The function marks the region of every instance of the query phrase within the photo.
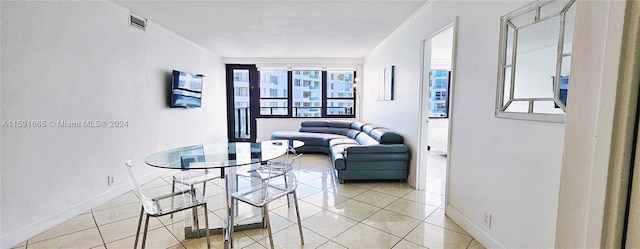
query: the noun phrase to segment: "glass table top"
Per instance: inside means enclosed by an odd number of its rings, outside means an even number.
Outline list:
[[[148,165],[161,168],[178,169],[202,169],[221,168],[253,164],[274,159],[286,154],[288,148],[296,148],[301,146],[305,143],[295,140],[270,140],[257,143],[241,142],[235,142],[216,144],[195,145],[171,149],[155,153],[147,157],[145,161]]]

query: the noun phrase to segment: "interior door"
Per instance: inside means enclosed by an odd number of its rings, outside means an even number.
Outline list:
[[[228,64],[226,72],[227,86],[228,140],[231,142],[255,142],[256,138],[256,115],[258,112],[258,106],[259,90],[255,87],[259,78],[256,65],[242,65]]]

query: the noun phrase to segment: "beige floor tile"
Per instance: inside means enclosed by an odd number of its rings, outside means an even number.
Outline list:
[[[374,248],[392,248],[395,244],[401,240],[401,238],[385,232],[376,229],[360,223],[335,237],[332,240],[348,248],[356,249],[359,248],[367,249]]]
[[[347,249],[347,248],[332,241],[328,241],[322,245],[317,248],[319,249]]]
[[[298,188],[298,195],[306,248],[467,248],[484,248],[461,228],[445,216],[442,209],[436,209],[442,205],[446,176],[446,157],[434,155],[429,157],[427,189],[422,191],[415,190],[406,184],[393,182],[359,181],[338,184],[331,162],[327,156],[311,154],[302,157],[301,162],[303,166],[300,177],[301,183]],[[130,191],[28,240],[29,248],[106,248],[119,248],[132,249],[140,207],[137,195]],[[206,248],[206,239],[184,239],[184,226],[191,226],[191,210],[177,213],[172,220],[168,215],[151,221],[147,248]],[[275,245],[279,248],[301,248],[294,207],[287,205],[286,197],[270,203]],[[225,179],[215,179],[207,183],[207,193],[210,227],[217,228],[224,226],[226,216],[224,188]],[[268,248],[267,232],[263,229],[234,232],[235,248]],[[144,185],[144,195],[153,196],[169,193],[171,189],[171,177],[180,171],[168,171],[164,175]],[[247,222],[260,221],[260,213],[249,207],[241,207],[240,217]],[[222,248],[224,244],[221,235],[211,235],[212,248]],[[198,219],[204,228],[204,216],[201,208]],[[26,242],[16,247],[26,249]],[[99,230],[94,226],[99,223]]]
[[[135,235],[137,228],[139,217],[135,217],[111,223],[105,224],[98,227],[105,243],[109,243],[128,237]],[[149,223],[149,230],[153,230],[164,225],[156,218],[150,216]],[[144,231],[145,219],[143,218],[140,230],[141,234]]]
[[[147,197],[150,198],[152,198],[160,196],[165,195],[172,192],[172,190],[171,185],[164,185],[166,186],[161,186],[147,189],[143,190],[143,194]]]
[[[429,248],[466,248],[471,243],[472,237],[437,226],[427,223],[421,223],[411,232],[404,238],[409,241]]]
[[[397,213],[389,211],[383,209],[374,214],[363,221],[362,223],[375,228],[394,235],[399,237],[403,237],[413,230],[417,225],[421,223],[421,220],[416,219]]]
[[[177,238],[181,241],[184,241],[185,237],[185,227],[188,227],[192,229],[196,229],[191,225],[193,224],[190,212],[185,212],[184,218],[181,218],[172,223],[170,221],[164,220],[163,223],[168,230]],[[223,227],[226,222],[221,218],[213,212],[208,212],[209,220],[209,229],[215,229]],[[200,229],[204,229],[206,224],[205,225],[204,213],[199,213],[198,221]],[[174,219],[178,217],[180,216],[174,216]]]
[[[306,197],[317,193],[322,192],[322,190],[302,184],[299,184],[296,189],[296,192],[299,199],[302,199]]]
[[[431,193],[440,195],[444,195],[445,191],[445,181],[438,179],[440,178],[436,178],[432,180],[431,180],[426,183],[426,186],[425,191]]]
[[[299,176],[298,174],[298,179],[300,183],[304,184],[308,184],[307,183],[327,176],[325,173],[323,176],[323,174],[319,172],[307,171],[301,170]]]
[[[373,190],[387,194],[399,197],[401,197],[414,190],[416,190],[408,184],[406,183],[384,183],[372,189]]]
[[[171,182],[159,177],[151,181],[141,185],[141,188],[145,194],[146,195],[147,195],[145,190],[147,190],[160,187],[169,187],[170,190],[171,186]]]
[[[336,179],[332,177],[328,177],[324,178],[320,177],[322,178],[317,178],[313,180],[303,182],[304,185],[310,186],[319,189],[324,190],[331,189],[336,185],[338,184]]]
[[[468,235],[466,231],[459,226],[444,214],[444,211],[441,209],[437,209],[424,221],[438,226],[444,227],[444,228]]]
[[[399,197],[379,192],[373,190],[369,190],[369,191],[363,193],[353,198],[354,199],[374,206],[381,207],[385,207],[390,204],[399,199]]]
[[[368,189],[372,189],[380,185],[381,183],[373,181],[361,181],[357,182],[347,182],[347,184],[348,184],[364,188]]]
[[[197,239],[181,240],[182,244],[183,245],[188,249],[207,249],[207,244],[206,237],[204,237]],[[224,243],[221,235],[212,235],[214,236],[210,236],[210,240],[211,248],[217,249],[219,248],[220,249],[224,248]]]
[[[300,200],[298,201],[299,207],[300,216],[304,225],[305,222],[304,220],[322,211],[322,208],[316,206],[312,204]],[[288,207],[287,205],[283,205],[276,208],[269,208],[272,212],[284,217],[285,217],[291,221],[296,222],[297,218],[294,206]]]
[[[255,242],[251,244],[241,248],[245,249],[262,249],[267,247],[262,246],[259,242]]]
[[[365,219],[375,213],[382,209],[381,208],[364,203],[356,200],[351,199],[344,202],[342,202],[326,210],[334,212],[349,218],[357,221],[361,221]]]
[[[328,209],[332,207],[349,199],[349,198],[327,191],[323,191],[304,198],[302,201],[315,205],[324,209]]]
[[[146,244],[145,248],[164,248],[175,247],[175,245],[181,244],[166,228],[162,227],[148,232],[147,237]],[[118,249],[133,248],[135,240],[135,236],[131,236],[126,238],[106,244],[107,249],[111,249],[114,248]],[[138,248],[141,248],[143,235],[141,233],[138,242]]]
[[[467,249],[486,249],[485,247],[476,240],[474,239],[468,247]]]
[[[307,229],[303,228],[304,244],[303,246],[301,243],[298,226],[297,225],[293,225],[283,230],[273,234],[274,243],[274,247],[279,248],[316,248],[328,241],[328,239],[317,234]],[[264,247],[269,248],[270,246],[268,238],[269,237],[265,237],[257,241]]]
[[[45,240],[72,233],[91,228],[95,228],[96,224],[91,213],[85,213],[70,219],[44,232],[29,239],[29,243],[34,243]]]
[[[271,229],[274,234],[287,228],[295,224],[289,220],[283,217],[272,212],[270,212],[270,219]],[[255,241],[259,241],[264,238],[268,237],[268,229],[252,229],[243,231],[241,232],[250,237]]]
[[[127,204],[136,203],[141,203],[138,197],[134,193],[133,191],[130,191],[126,193],[108,201],[97,207],[92,209],[92,211],[97,211],[115,207],[122,206]]]
[[[246,248],[250,246],[254,248],[263,248],[260,244],[255,241],[245,234],[241,232],[238,232],[233,234],[233,242],[234,248]],[[259,247],[254,247],[257,246]]]
[[[304,227],[327,238],[332,238],[340,234],[344,231],[348,229],[357,224],[356,221],[331,211],[323,211],[315,215],[306,219],[302,223]]]
[[[207,208],[212,211],[225,208],[226,206],[226,194],[222,193],[217,195],[209,196],[206,197],[207,203]]]
[[[73,233],[38,242],[32,243],[28,242],[28,248],[32,249],[45,248],[43,249],[58,248],[64,248],[68,249],[75,248],[90,248],[98,246],[104,244],[97,228],[88,229]]]
[[[428,247],[424,247],[414,243],[410,242],[406,240],[401,240],[392,248],[395,249],[416,249],[425,248],[425,249]]]
[[[385,209],[391,211],[411,217],[416,219],[423,220],[426,218],[438,208],[436,207],[425,204],[405,199],[399,199],[385,208]]]
[[[350,184],[338,184],[332,189],[327,190],[327,191],[332,192],[345,197],[352,198],[369,190],[368,188],[365,188]]]
[[[411,200],[413,201],[427,204],[431,206],[440,207],[443,205],[444,199],[442,195],[431,193],[424,190],[414,190],[401,198]]]
[[[93,212],[93,215],[98,226],[104,225],[105,224],[122,220],[134,217],[139,217],[141,209],[141,203],[132,203],[125,205]]]
[[[22,242],[21,243],[16,245],[10,248],[13,249],[26,249],[26,241]]]

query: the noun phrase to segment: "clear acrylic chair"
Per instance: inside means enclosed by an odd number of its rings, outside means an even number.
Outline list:
[[[208,169],[203,170],[185,170],[181,172],[180,176],[176,175],[172,176],[172,193],[175,193],[176,189],[176,185],[182,185],[190,189],[195,189],[195,185],[202,184],[202,195],[205,196],[206,194],[206,186],[207,182],[216,179],[224,177],[224,169],[220,169],[220,174],[216,174]],[[202,144],[202,141],[190,141],[192,142],[174,143],[168,145],[169,148],[176,148],[185,146]],[[173,214],[171,214],[171,218],[173,218]]]
[[[292,195],[295,209],[300,236],[301,244],[304,245],[304,241],[302,228],[296,191],[298,184],[298,178],[300,169],[300,165],[294,162],[303,154],[300,154],[290,159],[286,165],[276,165],[270,161],[266,165],[252,166],[248,172],[249,176],[243,179],[249,183],[241,184],[237,191],[230,194],[231,200],[231,211],[230,218],[231,228],[230,235],[231,245],[233,245],[233,240],[234,220],[236,216],[238,202],[242,202],[261,209],[264,216],[265,227],[268,231],[270,247],[274,248],[273,238],[271,228],[268,209],[268,204],[282,197]]]
[[[132,162],[129,158],[125,163],[135,186],[136,191],[140,197],[142,204],[135,240],[134,249],[137,247],[143,217],[146,213],[145,225],[142,242],[142,248],[145,248],[148,226],[150,217],[158,217],[190,209],[192,209],[194,216],[197,217],[197,207],[202,206],[204,211],[205,221],[205,226],[207,241],[207,247],[210,248],[209,230],[207,206],[204,196],[196,190],[192,188],[186,189],[179,192],[175,192],[152,198],[150,198],[144,195],[137,180]],[[197,224],[194,224],[198,230]]]

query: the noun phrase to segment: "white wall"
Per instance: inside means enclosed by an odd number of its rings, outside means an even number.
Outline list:
[[[150,154],[166,147],[169,143],[198,140],[211,141],[226,138],[226,104],[224,68],[220,57],[151,22],[144,33],[128,26],[128,11],[111,2],[14,2],[2,1],[1,88],[2,120],[43,120],[47,121],[108,120],[128,120],[128,128],[1,128],[2,193],[1,226],[2,249],[11,246],[91,208],[132,188],[130,178],[123,164],[125,159],[132,158],[140,176],[153,176],[165,171],[146,166],[143,159]],[[189,110],[168,108],[170,71],[176,69],[205,75],[202,108]],[[115,186],[107,187],[108,174],[114,174]]]
[[[554,246],[556,217],[564,130],[564,124],[501,119],[494,116],[497,76],[500,17],[526,4],[518,1],[481,2],[465,1],[442,1],[419,15],[394,37],[364,59],[364,77],[363,120],[382,124],[401,133],[412,150],[411,177],[415,177],[416,167],[416,152],[419,124],[419,90],[422,40],[458,18],[457,54],[453,84],[451,146],[449,153],[450,167],[449,173],[447,214],[487,247],[528,248],[535,247],[549,248]],[[375,100],[377,75],[385,66],[396,65],[396,101],[383,101]],[[493,214],[493,223],[490,229],[483,226],[484,211]],[[414,184],[416,179],[410,179],[410,183]]]

